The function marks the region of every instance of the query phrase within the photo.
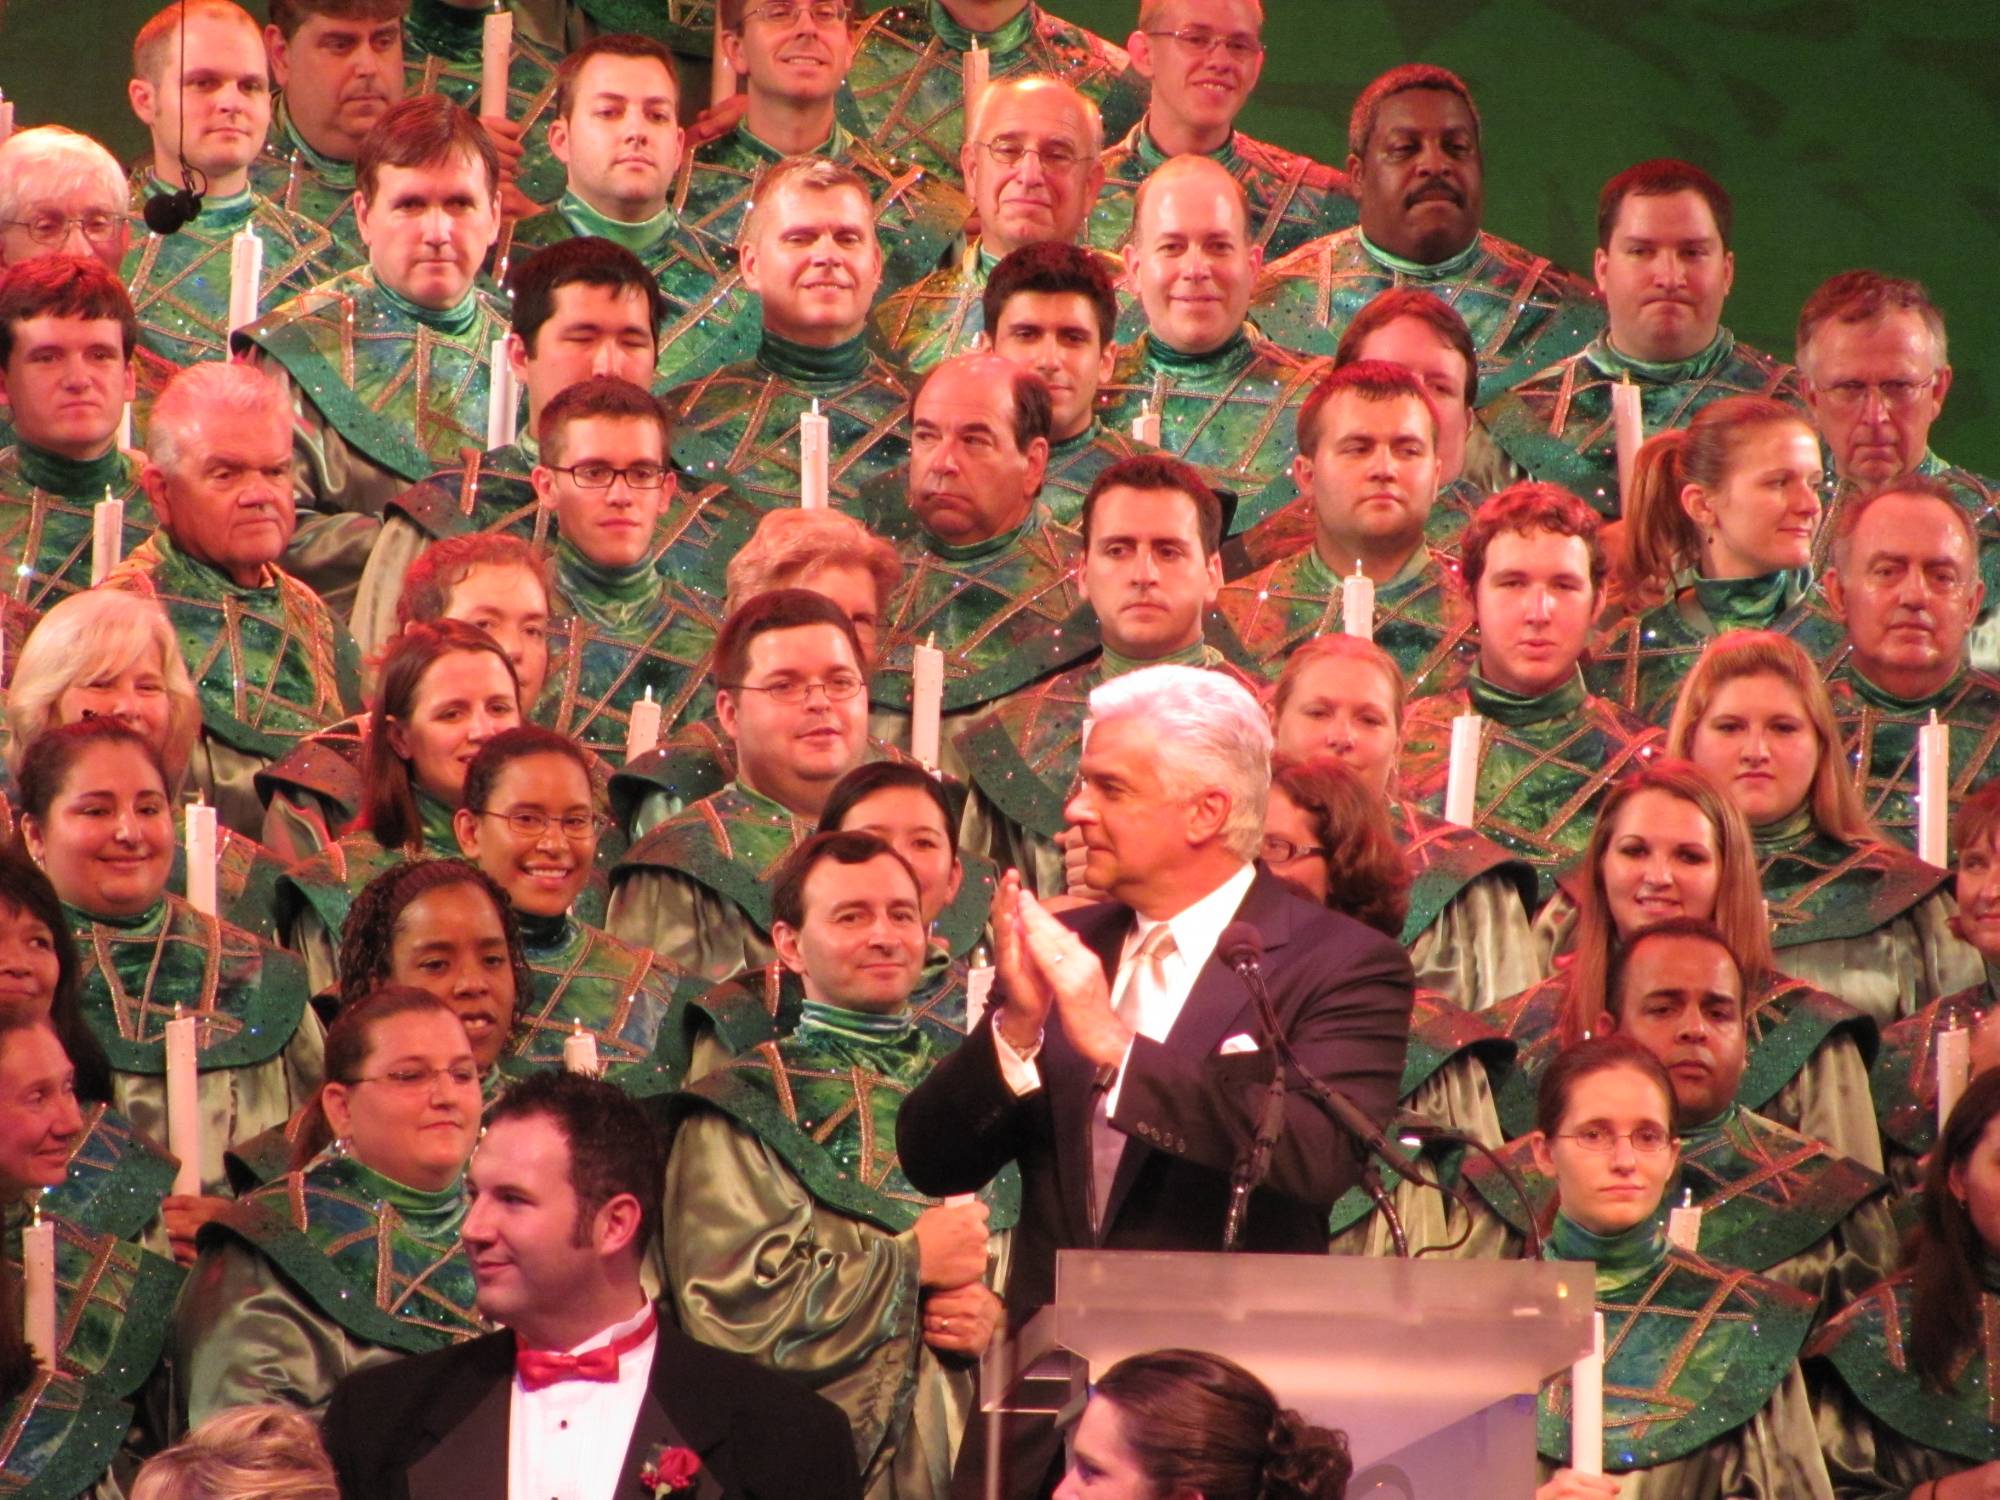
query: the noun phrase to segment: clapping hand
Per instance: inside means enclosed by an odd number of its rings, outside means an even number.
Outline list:
[[[1109,983],[1100,960],[1076,935],[1051,915],[1031,893],[1016,889],[1014,922],[1022,966],[1032,968],[1042,990],[1052,997],[1052,1005],[1073,1048],[1099,1067],[1118,1067],[1135,1035],[1111,1008]]]

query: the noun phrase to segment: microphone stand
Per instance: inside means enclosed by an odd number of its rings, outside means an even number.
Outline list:
[[[1237,1159],[1232,1174],[1232,1191],[1225,1222],[1222,1246],[1224,1252],[1237,1251],[1251,1191],[1267,1174],[1271,1155],[1282,1133],[1286,1085],[1284,1068],[1274,1049],[1272,1075],[1266,1087],[1258,1124],[1246,1149]],[[1264,1025],[1276,1035],[1269,1015],[1264,1015]],[[1261,994],[1261,980],[1254,988]]]
[[[1421,1117],[1414,1117],[1397,1123],[1398,1134],[1426,1143],[1434,1141],[1468,1147],[1480,1153],[1503,1178],[1522,1206],[1527,1260],[1540,1260],[1543,1247],[1543,1241],[1528,1192],[1517,1170],[1500,1154],[1471,1134],[1442,1126]],[[1468,1202],[1461,1193],[1452,1193],[1462,1203]]]

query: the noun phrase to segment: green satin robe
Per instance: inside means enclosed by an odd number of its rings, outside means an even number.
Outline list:
[[[1527,911],[1537,892],[1534,868],[1488,838],[1432,815],[1404,800],[1390,804],[1390,826],[1412,877],[1402,941],[1409,950],[1417,984],[1468,1010],[1481,1011],[1533,984],[1539,976]]]
[[[0,564],[8,581],[6,592],[13,602],[39,613],[91,583],[94,506],[106,497],[122,501],[121,553],[129,555],[150,537],[159,523],[140,481],[144,455],[112,448],[101,458],[80,463],[16,442],[0,452]]]
[[[274,101],[272,122],[264,145],[248,170],[251,190],[283,211],[322,227],[330,241],[320,256],[328,276],[365,265],[368,257],[356,226],[354,164],[323,157],[303,141],[290,121],[285,99],[280,94]]]

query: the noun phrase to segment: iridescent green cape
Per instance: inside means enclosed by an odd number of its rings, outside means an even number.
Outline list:
[[[24,1500],[68,1500],[94,1492],[94,1487],[105,1478],[134,1419],[132,1408],[99,1389],[95,1382],[79,1380],[70,1375],[38,1370],[27,1390],[0,1408],[0,1487]]]
[[[1773,943],[1778,948],[1863,936],[1889,924],[1947,886],[1949,873],[1921,861],[1900,846],[1874,842],[1849,844],[1812,828],[1808,817],[1757,839],[1760,856],[1760,881],[1773,925]]]
[[[404,23],[406,95],[442,94],[477,114],[481,104],[483,11],[459,8],[442,0],[412,0]],[[506,117],[522,128],[523,155],[516,184],[529,199],[546,206],[563,192],[567,172],[547,146],[548,125],[555,116],[555,71],[564,54],[536,39],[517,23],[514,29],[508,79]]]
[[[1389,807],[1391,828],[1412,878],[1401,941],[1408,947],[1439,919],[1449,905],[1476,880],[1491,873],[1504,877],[1518,889],[1525,908],[1536,903],[1536,876],[1533,867],[1517,855],[1479,833],[1430,814],[1407,800],[1392,799]]]
[[[912,372],[923,375],[950,357],[975,350],[986,333],[983,300],[988,281],[1000,258],[974,237],[942,264],[879,298],[870,323],[869,342],[882,356]],[[1128,329],[1136,314],[1131,300],[1121,295],[1120,338],[1141,331],[1144,321]],[[1107,252],[1097,252],[1100,264],[1115,283],[1122,283],[1124,264]]]
[[[65,1183],[48,1191],[43,1200],[44,1213],[60,1217],[90,1233],[110,1235],[123,1240],[136,1240],[160,1213],[160,1200],[170,1192],[177,1167],[176,1160],[136,1127],[130,1119],[107,1104],[97,1103],[82,1106],[83,1128],[71,1153]]]
[[[17,602],[39,612],[91,583],[94,506],[107,497],[123,502],[121,553],[130,554],[152,534],[159,524],[140,481],[144,456],[112,449],[99,460],[77,463],[16,443],[0,451],[0,563],[8,580],[6,592]]]
[[[1937,1144],[1937,1036],[1951,1025],[1972,1029],[1996,1002],[1995,973],[1990,966],[1986,982],[1935,1001],[1881,1031],[1881,1045],[1868,1077],[1885,1146],[1894,1147],[1912,1159],[1927,1156]]]
[[[274,103],[272,122],[264,145],[248,171],[252,192],[276,204],[280,209],[321,227],[330,241],[320,255],[328,276],[364,265],[368,258],[356,225],[354,164],[323,157],[306,144],[292,127],[282,95]]]
[[[54,1224],[56,1251],[56,1335],[59,1372],[94,1385],[105,1397],[129,1400],[154,1371],[163,1350],[174,1299],[186,1273],[172,1261],[116,1236],[89,1229],[45,1208],[42,1221]],[[16,1277],[22,1275],[22,1234],[28,1215],[21,1206],[10,1206],[5,1216],[4,1257]]]
[[[1898,699],[1861,674],[1851,656],[1830,674],[1829,686],[1848,762],[1857,769],[1868,812],[1885,834],[1912,851],[1917,846],[1918,732],[1933,716],[1949,728],[1949,808],[1955,808],[2000,770],[2000,679],[1981,671],[1964,669],[1939,693],[1920,700]]]
[[[1251,497],[1238,507],[1231,528],[1235,533],[1223,547],[1224,576],[1235,579],[1312,547],[1317,536],[1313,498],[1299,495],[1288,471],[1275,478],[1261,495]],[[1432,549],[1456,561],[1460,536],[1486,494],[1475,482],[1462,476],[1439,490],[1426,522],[1425,539]]]

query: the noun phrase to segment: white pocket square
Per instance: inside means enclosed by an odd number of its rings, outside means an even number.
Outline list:
[[[1232,1055],[1255,1052],[1259,1050],[1257,1042],[1250,1034],[1244,1033],[1227,1038],[1220,1046],[1218,1055]]]

